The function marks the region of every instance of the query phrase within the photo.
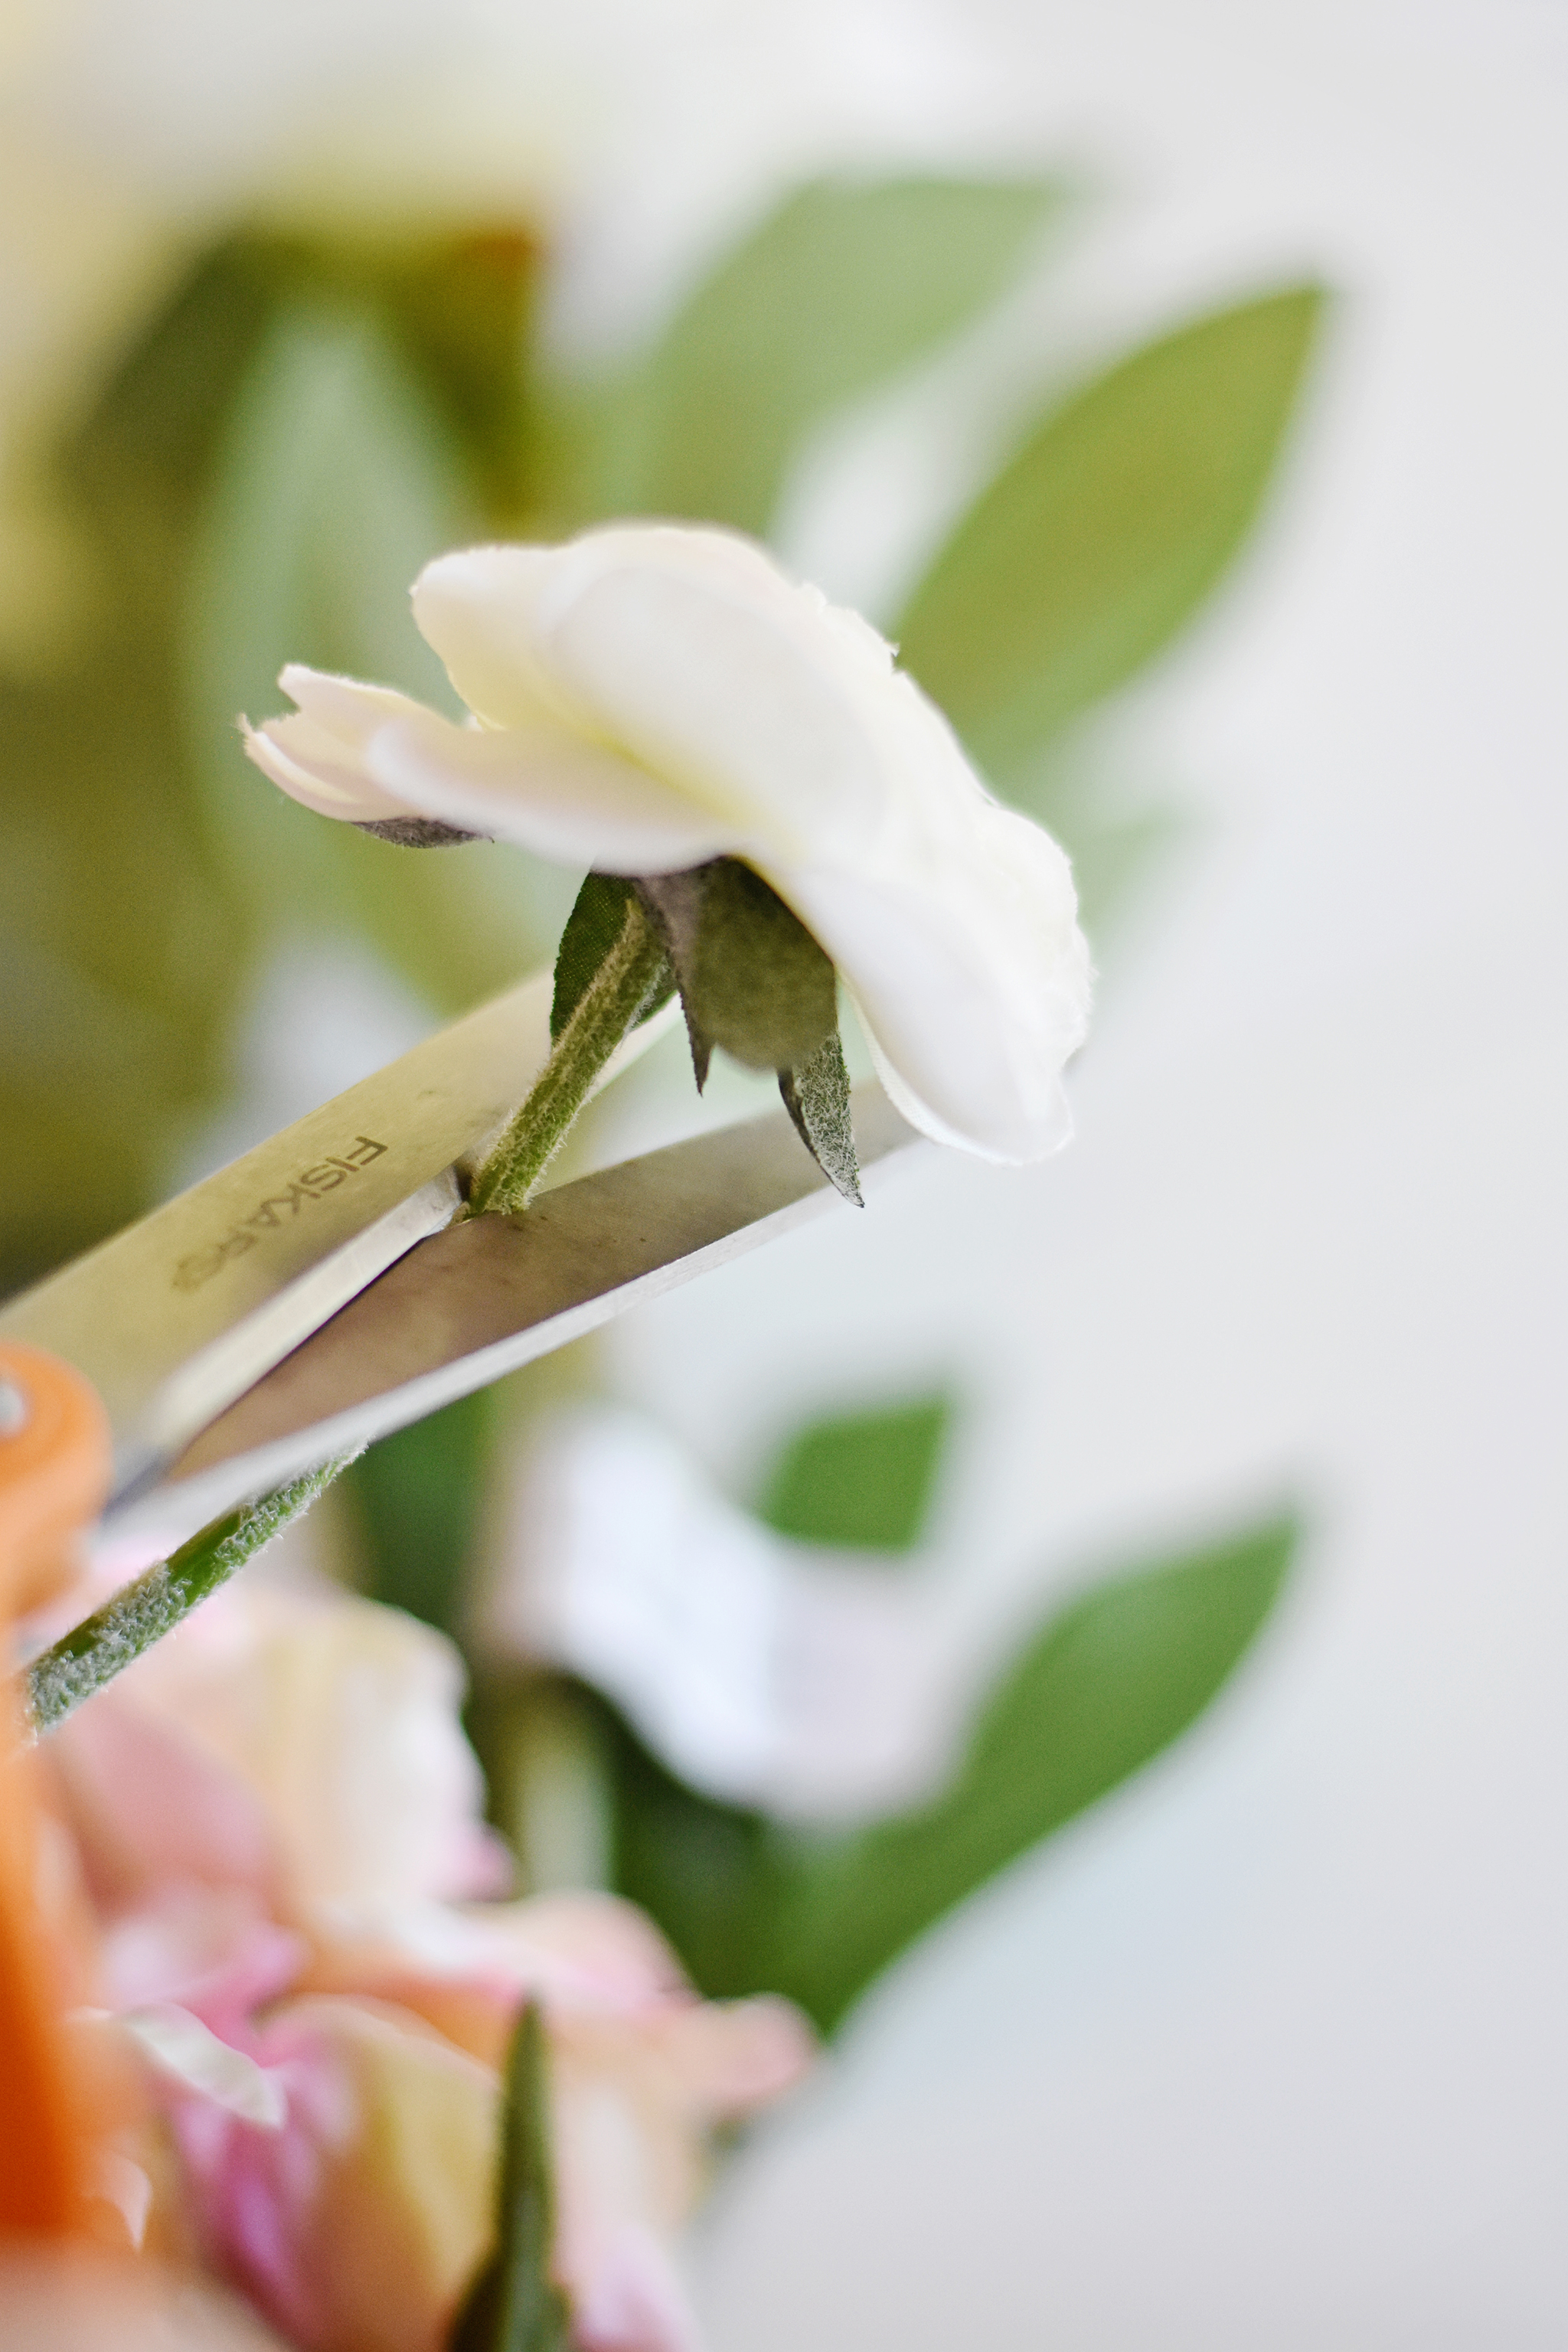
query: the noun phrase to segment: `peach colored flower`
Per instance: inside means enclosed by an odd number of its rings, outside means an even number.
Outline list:
[[[674,2239],[701,2189],[710,2129],[784,2090],[808,2063],[808,2032],[785,2002],[702,2002],[648,1921],[617,1898],[588,1894],[499,1905],[442,1899],[494,1878],[495,1852],[478,1823],[478,1774],[455,1723],[461,1681],[450,1646],[408,1619],[347,1596],[235,1588],[62,1727],[46,1751],[102,1927],[102,1998],[134,2041],[178,2151],[183,2217],[210,2266],[240,2285],[267,2320],[306,2352],[437,2352],[490,2242],[501,2063],[523,1998],[542,2003],[550,2049],[559,2220],[554,2259],[583,2352],[688,2352],[695,2341],[674,2258]]]
[[[226,2295],[192,2281],[84,2249],[66,2251],[15,2247],[0,2257],[0,2341],[8,2352],[284,2352],[279,2338]]]

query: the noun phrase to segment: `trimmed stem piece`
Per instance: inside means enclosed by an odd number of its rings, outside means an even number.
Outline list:
[[[354,1456],[340,1455],[262,1500],[235,1512],[198,1534],[167,1560],[145,1570],[27,1666],[25,1677],[28,1728],[35,1738],[52,1729],[177,1624],[297,1517],[302,1514]]]

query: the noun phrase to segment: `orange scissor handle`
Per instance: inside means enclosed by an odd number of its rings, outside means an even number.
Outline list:
[[[21,1721],[13,1691],[0,1711],[0,2230],[59,2234],[80,2226],[82,2116],[62,2038],[59,1988],[53,1979],[37,1902],[37,1817],[32,1758],[20,1750]],[[76,1535],[97,1515],[108,1488],[111,1458],[106,1418],[95,1391],[72,1368],[37,1349],[0,1343],[0,1643],[8,1643],[11,1622],[47,1600],[69,1576]]]
[[[98,1516],[108,1490],[110,1459],[107,1420],[96,1391],[75,1369],[43,1351],[12,1343],[0,1343],[0,1614],[8,1622],[42,1604],[69,1574],[73,1538]]]

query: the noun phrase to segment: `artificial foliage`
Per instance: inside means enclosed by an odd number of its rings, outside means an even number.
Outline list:
[[[617,1036],[679,990],[699,1083],[715,1049],[774,1074],[797,1130],[842,1192],[858,1194],[834,964],[770,884],[732,856],[664,876],[562,877],[519,850],[463,845],[423,856],[304,816],[245,768],[235,719],[269,708],[284,660],[378,678],[459,715],[437,658],[406,625],[407,583],[439,551],[468,540],[551,538],[610,517],[650,515],[771,533],[816,434],[933,359],[1003,299],[1070,220],[1054,184],[930,177],[818,182],[796,192],[692,289],[659,332],[609,375],[574,381],[541,343],[537,300],[548,257],[521,226],[487,221],[464,236],[350,242],[236,234],[202,257],[58,441],[54,493],[79,548],[76,621],[52,655],[0,675],[0,783],[12,852],[0,884],[0,946],[14,1008],[0,1064],[0,1256],[11,1285],[36,1277],[153,1203],[225,1095],[237,1014],[261,971],[328,934],[355,937],[437,1013],[458,1009],[554,950],[556,1045],[590,1024],[618,956]],[[888,625],[908,671],[941,706],[990,784],[1063,835],[1100,914],[1156,831],[1100,798],[1079,748],[1099,706],[1160,656],[1222,585],[1267,504],[1323,310],[1317,286],[1252,291],[1020,403],[962,511]],[[828,2029],[914,1937],[1177,1739],[1214,1699],[1266,1622],[1297,1543],[1294,1518],[1276,1516],[1090,1583],[1034,1633],[979,1706],[950,1785],[921,1808],[833,1839],[811,1838],[686,1789],[595,1693],[560,1688],[595,1742],[608,1797],[614,1883],[648,1908],[705,1991],[785,1990]],[[371,1590],[460,1634],[483,1485],[503,1413],[469,1405],[386,1441],[348,1473]],[[951,1399],[819,1416],[787,1446],[765,1488],[761,1516],[798,1541],[910,1557],[936,1497]],[[525,2017],[514,2049],[498,2267],[459,2328],[460,2352],[562,2340],[539,2249],[547,2209],[537,2038]],[[509,1685],[480,1661],[475,1720],[493,1765],[539,1685]],[[510,1206],[541,1179],[543,1159],[509,1173]]]

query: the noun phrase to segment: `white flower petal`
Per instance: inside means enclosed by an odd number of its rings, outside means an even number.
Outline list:
[[[1020,1163],[1043,1157],[1068,1139],[1058,1073],[1085,1032],[1089,988],[1089,955],[1076,924],[1070,870],[1058,845],[1029,822],[986,802],[972,819],[968,857],[953,852],[925,872],[911,859],[901,873],[813,872],[790,878],[786,896],[836,960],[859,1009],[881,1073],[897,1107],[927,1134],[1000,1160]]]
[[[373,735],[390,721],[426,708],[397,690],[370,686],[291,663],[280,674],[279,684],[300,708],[296,713],[253,729],[242,720],[243,747],[255,764],[288,794],[321,814],[360,823],[408,814],[408,809],[373,781],[363,765],[363,751]]]
[[[365,761],[374,779],[405,807],[520,845],[552,860],[631,874],[679,870],[710,857],[728,845],[725,828],[657,778],[606,748],[556,730],[474,730],[458,728],[431,711],[421,711],[384,730],[370,744]]]
[[[300,713],[268,721],[257,730],[242,723],[243,746],[249,760],[291,798],[324,815],[362,823],[408,814],[407,808],[373,782],[352,756],[345,756],[338,741]]]
[[[330,813],[363,818],[413,811],[513,840],[549,857],[629,874],[673,871],[725,853],[744,858],[785,898],[842,972],[859,1006],[890,1094],[924,1131],[993,1159],[1028,1161],[1056,1148],[1068,1132],[1059,1073],[1084,1034],[1091,977],[1067,859],[1045,832],[989,796],[943,717],[894,666],[891,650],[870,626],[789,579],[760,546],[723,530],[639,524],[602,527],[563,547],[479,547],[438,559],[415,583],[414,615],[479,723],[464,730],[403,697],[298,669],[283,675],[301,710],[248,737],[250,756],[293,795]]]
[[[757,842],[781,862],[864,850],[875,831],[884,795],[875,740],[859,702],[866,685],[879,685],[864,645],[824,622],[824,607],[792,586],[757,550],[722,533],[662,530],[599,533],[581,542],[540,598],[539,621],[552,671],[603,730],[632,756],[729,822],[736,843]]]
[[[348,751],[363,750],[373,735],[391,719],[426,709],[429,707],[394,688],[380,687],[315,669],[302,664],[287,664],[279,674],[279,684],[303,713]]]
[[[538,605],[563,551],[550,547],[498,545],[462,550],[437,559],[423,570],[411,591],[414,617],[423,635],[441,659],[458,695],[489,728],[528,728],[549,719],[584,732],[584,715],[565,706],[539,658]]]

